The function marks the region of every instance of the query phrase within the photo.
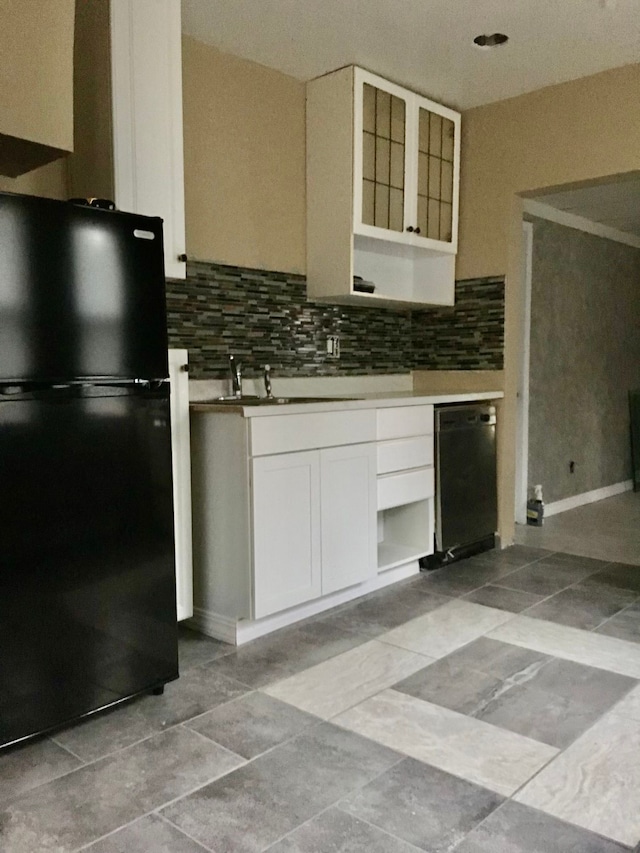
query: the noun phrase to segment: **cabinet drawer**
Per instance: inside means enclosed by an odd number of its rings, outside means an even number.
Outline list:
[[[375,410],[371,409],[321,412],[306,414],[287,414],[264,417],[252,418],[250,430],[251,440],[251,456],[258,456],[370,442],[375,440]]]
[[[428,498],[434,496],[434,468],[422,468],[404,473],[383,476],[377,478],[378,510],[383,510]]]
[[[383,474],[433,465],[433,439],[430,435],[377,443],[377,474]]]
[[[416,406],[410,406],[383,408],[377,410],[377,430],[376,434],[378,439],[388,439],[401,438],[429,434],[433,434],[433,405],[420,405]]]

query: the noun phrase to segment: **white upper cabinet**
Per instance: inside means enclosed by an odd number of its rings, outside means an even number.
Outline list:
[[[460,117],[457,113],[356,67],[354,71],[354,233],[440,251],[455,252],[457,247]]]
[[[309,298],[374,305],[452,305],[454,301],[455,257],[457,238],[460,146],[460,114],[359,68],[348,67],[307,83],[307,277]]]
[[[164,221],[165,268],[167,277],[184,278],[185,231],[184,194],[180,0],[111,0],[112,81],[115,201],[119,209],[151,216],[160,216]]]

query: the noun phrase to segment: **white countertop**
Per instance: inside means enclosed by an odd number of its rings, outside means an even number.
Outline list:
[[[502,391],[492,391],[446,394],[430,394],[414,391],[391,391],[348,395],[343,399],[337,399],[336,394],[326,401],[262,405],[247,405],[226,403],[222,404],[215,400],[192,402],[189,407],[192,412],[221,414],[226,413],[239,414],[244,417],[267,417],[275,415],[349,410],[369,408],[381,408],[402,405],[408,406],[430,404],[444,404],[466,402],[472,402],[501,399],[504,395]]]

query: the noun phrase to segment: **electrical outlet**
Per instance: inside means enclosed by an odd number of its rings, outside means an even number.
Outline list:
[[[340,339],[339,335],[328,335],[326,341],[327,354],[330,358],[339,359],[340,355]]]

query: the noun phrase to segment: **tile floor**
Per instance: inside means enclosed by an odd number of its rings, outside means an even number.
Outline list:
[[[525,525],[516,525],[516,542],[525,545],[626,563],[640,564],[640,492],[626,492],[616,496],[545,518],[543,526],[539,528]]]
[[[182,676],[159,697],[145,697],[36,742],[0,753],[0,850],[4,853],[142,853],[333,853],[618,853],[640,849],[640,582],[640,566],[517,545],[504,551],[487,553],[374,594],[237,650],[183,629],[180,642]]]

